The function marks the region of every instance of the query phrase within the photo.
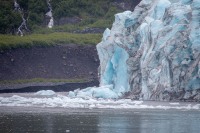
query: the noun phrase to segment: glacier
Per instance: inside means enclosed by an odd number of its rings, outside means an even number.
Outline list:
[[[78,90],[74,92],[70,92],[71,96],[85,96],[101,98],[126,98],[148,100],[168,101],[171,100],[191,100],[200,101],[200,20],[200,0],[142,0],[136,7],[133,12],[127,11],[115,15],[115,20],[111,29],[106,29],[103,35],[102,41],[97,45],[97,49],[100,61],[99,75],[100,77],[100,87],[92,88],[87,88],[83,90]],[[97,93],[102,93],[98,95]]]
[[[115,20],[111,29],[107,29],[104,31],[102,41],[96,46],[100,61],[99,72],[100,87],[90,87],[81,90],[79,89],[65,93],[56,93],[50,90],[43,91],[39,91],[33,94],[29,93],[23,94],[0,94],[0,107],[8,106],[9,107],[15,106],[24,107],[51,107],[74,108],[87,108],[91,109],[96,108],[127,109],[179,109],[184,111],[189,110],[200,110],[200,103],[191,103],[190,101],[195,101],[200,102],[200,15],[200,0],[142,0],[133,12],[127,11],[115,15]],[[180,101],[188,101],[190,102],[178,102]],[[163,101],[172,101],[170,102],[161,102]]]

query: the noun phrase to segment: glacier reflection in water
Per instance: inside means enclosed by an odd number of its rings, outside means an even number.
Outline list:
[[[74,109],[52,108],[44,108],[46,109],[38,108],[29,108],[5,107],[1,107],[0,116],[0,132],[5,133],[10,132],[46,132],[50,133],[59,132],[67,132],[78,133],[82,132],[89,133],[143,133],[167,133],[171,132],[176,133],[197,133],[200,129],[199,125],[200,121],[200,115],[199,111],[192,111],[170,110],[146,110],[142,109],[138,110],[137,109],[133,110],[119,109],[115,110],[109,109]]]

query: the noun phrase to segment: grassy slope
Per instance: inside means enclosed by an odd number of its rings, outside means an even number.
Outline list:
[[[102,35],[100,34],[75,34],[71,33],[57,32],[58,33],[40,34],[35,34],[27,35],[22,37],[20,36],[8,35],[0,34],[0,50],[3,50],[17,48],[27,48],[35,46],[41,46],[43,47],[57,45],[57,44],[66,45],[71,43],[75,44],[84,45],[95,45],[101,41]],[[0,80],[0,85],[5,84],[14,84],[35,83],[49,82],[56,83],[62,82],[69,83],[80,83],[88,81],[88,79],[79,78],[77,79],[49,79],[39,78],[35,78],[33,79],[29,79],[9,80]]]
[[[79,79],[50,79],[38,78],[34,78],[32,79],[27,79],[11,80],[0,80],[0,85],[5,84],[3,85],[12,84],[17,84],[32,83],[41,83],[45,82],[56,83],[64,82],[65,83],[81,83],[89,81],[88,79],[83,79],[85,78]]]
[[[59,32],[59,33],[41,34],[35,34],[27,35],[22,37],[18,36],[6,35],[0,34],[0,48],[1,50],[14,48],[23,47],[23,48],[35,46],[49,46],[59,44],[67,44],[71,43],[75,44],[84,45],[88,44],[91,45],[95,45],[101,41],[102,35],[100,34],[79,34],[67,33]]]

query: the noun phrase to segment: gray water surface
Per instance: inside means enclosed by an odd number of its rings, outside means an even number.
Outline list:
[[[126,109],[75,109],[53,108],[38,108],[8,107],[0,107],[0,133],[64,133],[68,132],[73,133],[200,133],[200,111],[176,110],[148,110],[140,109],[136,110]]]

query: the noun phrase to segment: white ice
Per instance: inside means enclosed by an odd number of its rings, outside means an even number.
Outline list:
[[[55,92],[51,90],[42,90],[35,93],[35,95],[49,96],[55,95]]]
[[[200,108],[200,104],[196,103],[170,103],[166,102],[136,101],[128,99],[117,99],[119,100],[96,98],[90,98],[86,99],[80,98],[72,98],[65,96],[67,94],[60,94],[56,93],[56,95],[52,95],[47,97],[45,96],[37,96],[33,93],[34,94],[30,94],[24,95],[26,94],[21,94],[10,96],[4,96],[2,93],[0,96],[0,106],[7,106],[11,107],[15,106],[24,107],[51,107],[72,108],[86,108],[90,109],[97,108],[103,108],[124,109],[164,109],[162,110],[170,109],[191,110],[199,110]]]
[[[92,87],[82,90],[78,90],[75,92],[70,92],[71,96],[76,97],[113,98],[121,98],[127,92],[131,92],[141,99],[146,100],[162,100],[183,98],[190,98],[195,96],[195,100],[200,100],[200,94],[195,91],[200,89],[200,43],[199,39],[200,35],[200,10],[200,0],[142,0],[133,12],[127,11],[115,15],[115,20],[111,29],[106,29],[103,35],[102,41],[97,45],[97,49],[100,61],[100,69],[99,73],[100,77],[100,87]],[[166,90],[173,90],[173,92],[169,92]],[[169,96],[164,96],[167,92]],[[193,91],[192,93],[187,91]]]
[[[200,94],[196,92],[200,89],[200,36],[200,0],[142,0],[133,12],[127,11],[115,15],[115,20],[111,29],[106,29],[103,35],[102,41],[97,45],[97,49],[100,61],[100,69],[99,73],[100,77],[100,87],[89,87],[85,89],[72,91],[65,95],[57,95],[53,92],[40,92],[36,93],[35,97],[29,97],[29,98],[20,96],[4,97],[0,97],[0,106],[31,106],[54,107],[65,107],[69,108],[73,107],[84,108],[136,108],[159,109],[199,109],[200,104],[180,103],[159,103],[135,101],[123,99],[119,99],[127,92],[131,91],[143,100],[165,100],[164,92],[169,93],[168,97],[173,98],[172,92],[178,97],[182,96],[183,99],[189,99],[192,97],[196,97],[198,101],[200,98]],[[36,96],[53,96],[40,98]],[[183,89],[185,94],[178,93]],[[53,23],[53,18],[49,21]]]

